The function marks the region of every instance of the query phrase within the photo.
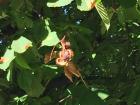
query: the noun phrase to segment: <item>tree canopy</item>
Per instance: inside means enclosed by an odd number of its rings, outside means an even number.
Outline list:
[[[140,0],[0,0],[0,105],[140,105],[140,30]]]

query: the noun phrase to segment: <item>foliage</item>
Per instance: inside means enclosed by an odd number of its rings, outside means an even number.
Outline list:
[[[0,105],[140,105],[140,55],[140,0],[0,0]],[[70,46],[62,39],[65,35],[65,40],[70,42]],[[55,63],[55,59],[60,61]]]

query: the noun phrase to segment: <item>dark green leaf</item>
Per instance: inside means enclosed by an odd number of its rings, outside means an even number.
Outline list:
[[[94,105],[106,105],[106,103],[97,96],[97,94],[91,91],[85,87],[83,86],[79,86],[75,87],[72,91],[72,95],[74,99],[75,98],[77,100],[76,104],[77,103],[81,105],[92,105],[94,102]]]
[[[44,89],[44,88],[41,83],[39,79],[35,76],[33,72],[29,71],[24,71],[22,70],[18,76],[18,83],[21,89],[24,89],[22,90],[26,91],[27,94],[32,97],[38,97],[43,93]]]
[[[25,68],[26,69],[31,69],[26,60],[27,59],[24,59],[22,55],[17,55],[15,60],[17,64],[21,67]]]
[[[126,8],[128,8],[134,6],[136,4],[137,0],[118,0],[121,5],[122,6]]]
[[[8,81],[4,80],[6,79],[0,78],[0,86],[3,86],[7,88],[9,87],[9,85]]]

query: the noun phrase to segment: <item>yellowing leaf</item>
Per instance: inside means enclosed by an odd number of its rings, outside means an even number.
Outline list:
[[[7,49],[3,57],[1,57],[5,60],[1,63],[0,64],[0,69],[5,70],[8,68],[11,62],[15,57],[14,54],[14,50],[8,49]]]
[[[22,36],[18,39],[13,41],[11,47],[14,51],[18,53],[22,53],[25,52],[28,48],[32,46],[32,42],[26,38]]]
[[[78,9],[82,11],[88,11],[92,9],[93,8],[94,8],[96,1],[97,0],[76,0],[77,6]]]
[[[49,1],[47,4],[48,7],[58,7],[65,6],[71,3],[73,0],[52,0],[54,1],[50,0]]]

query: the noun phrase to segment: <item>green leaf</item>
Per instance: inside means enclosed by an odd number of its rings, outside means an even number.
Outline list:
[[[0,14],[0,19],[3,19],[7,17],[8,16],[3,10]]]
[[[140,94],[140,87],[139,83],[140,85],[140,80],[138,80],[140,79],[136,80],[136,82],[133,87],[129,93],[129,95],[127,99],[127,104],[129,105],[133,105],[137,100],[137,103],[140,97],[139,98]]]
[[[32,28],[33,24],[33,20],[28,16],[22,13],[10,10],[12,11],[9,12],[11,12],[13,19],[14,25],[16,25],[17,28],[22,29]],[[15,23],[16,23],[17,24],[15,24]]]
[[[140,7],[140,0],[137,1],[139,5]]]
[[[62,24],[63,26],[61,27],[66,26],[64,27],[68,26],[66,27],[70,28],[68,27],[76,29],[80,32],[84,34],[92,34],[93,32],[94,31],[81,25],[68,24]]]
[[[94,102],[94,105],[106,105],[106,103],[97,96],[97,94],[91,91],[85,87],[81,85],[78,86],[73,88],[71,92],[72,92],[72,96],[74,100],[75,98],[76,102],[74,103],[78,103],[76,104],[79,105],[79,104],[82,105],[93,105]],[[87,97],[82,97],[85,96]]]
[[[140,11],[136,8],[138,7],[134,6],[127,9],[125,8],[122,8],[122,12],[124,13],[126,23],[128,21],[139,21],[140,23]]]
[[[20,53],[24,53],[28,48],[32,46],[32,42],[26,38],[22,36],[18,39],[13,41],[11,47],[15,52]]]
[[[97,1],[98,2],[101,0],[76,0],[77,6],[78,9],[82,11],[88,11],[94,8],[94,7]]]
[[[122,6],[126,8],[129,8],[135,5],[137,1],[138,0],[118,0],[121,5]]]
[[[21,55],[17,55],[15,59],[16,63],[21,67],[25,68],[26,69],[31,69],[26,60],[27,59],[23,59],[25,58]]]
[[[140,22],[140,13],[137,7],[138,6],[134,6],[129,8],[123,8],[121,5],[117,10],[118,19],[121,24],[124,25],[125,25],[125,22],[133,21],[137,21]]]
[[[26,71],[22,70],[18,76],[18,83],[21,89],[23,89],[29,96],[34,97],[39,97],[43,92],[45,88],[44,88],[40,82],[41,82],[40,79],[39,80],[36,76],[35,78],[35,74],[30,71]]]
[[[49,32],[47,37],[42,41],[42,46],[53,46],[57,44],[58,42],[59,44],[59,39],[56,32],[52,31],[54,32]]]
[[[1,93],[0,95],[0,105],[5,105],[6,104],[5,101],[6,103],[6,99]]]
[[[13,10],[18,11],[23,7],[24,3],[24,1],[18,0],[12,0],[10,4],[10,6],[12,9]]]
[[[53,46],[59,43],[60,41],[58,37],[56,32],[55,31],[51,31],[50,27],[49,26],[49,18],[45,19],[45,26],[46,24],[45,28],[47,29],[48,33],[47,37],[42,41],[41,46]]]
[[[32,97],[38,97],[43,93],[45,89],[42,85],[38,79],[39,78],[35,78],[35,76],[32,81],[31,87],[30,88],[27,92],[28,95]]]
[[[19,87],[27,92],[30,88],[32,83],[33,73],[32,75],[31,71],[27,71],[23,70],[19,72],[21,73],[18,74],[18,79],[17,77]]]
[[[122,7],[119,7],[117,12],[118,14],[118,19],[119,21],[122,25],[125,24],[125,17],[124,12]]]
[[[56,45],[59,41],[59,37],[58,39],[56,32],[49,32],[49,33],[45,40],[43,40],[42,45],[42,46],[46,45],[47,46],[52,46]]]
[[[71,3],[73,0],[48,0],[47,6],[50,7],[58,7],[65,6]]]
[[[137,105],[140,105],[140,93],[139,93],[136,99],[136,101]]]
[[[53,65],[44,65],[44,67],[56,70],[58,69],[58,67]]]
[[[96,56],[96,53],[93,53],[92,56],[93,60]]]
[[[17,17],[15,21],[16,21],[17,27],[20,29],[24,29],[31,28],[33,26],[33,22],[32,21],[29,17],[25,16],[24,17],[20,18],[22,17]]]
[[[3,63],[0,63],[0,69],[5,70],[7,69],[12,61],[15,57],[14,52],[15,51],[11,49],[7,49],[3,57],[2,58],[4,59]]]
[[[13,65],[10,65],[9,70],[8,68],[8,72],[6,76],[7,81],[12,81],[12,75]]]
[[[43,75],[43,76],[45,79],[46,80],[50,80],[55,77],[58,73],[59,72],[61,71],[57,69],[59,68],[58,67],[53,65],[43,65],[41,69],[42,69]]]
[[[6,79],[0,78],[0,86],[3,86],[7,88],[9,87],[9,85],[8,81],[4,80]]]
[[[36,99],[30,98],[28,101],[27,105],[44,105],[42,104]]]
[[[33,5],[31,1],[29,0],[28,0],[23,1],[27,3],[26,4],[27,10],[32,11],[33,9]]]
[[[20,102],[23,102],[27,99],[28,95],[25,95],[19,98]]]
[[[106,29],[108,30],[110,26],[110,20],[106,9],[102,3],[101,1],[100,3],[99,3],[95,5],[96,9],[98,12],[102,20],[105,25]]]
[[[51,98],[48,96],[46,96],[39,99],[39,101],[44,105],[45,105],[52,102]]]
[[[101,92],[98,92],[98,96],[103,100],[107,98],[109,95],[105,93]]]

